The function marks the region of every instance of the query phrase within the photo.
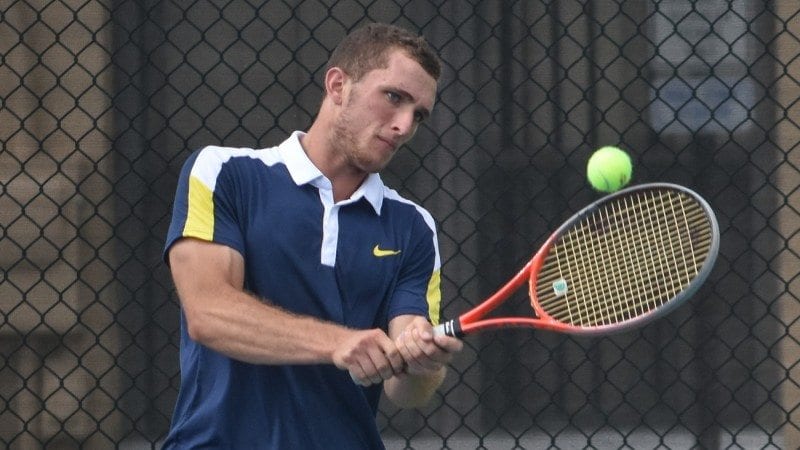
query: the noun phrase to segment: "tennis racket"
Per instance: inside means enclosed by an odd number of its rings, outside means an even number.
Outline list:
[[[490,297],[472,309],[435,327],[434,334],[460,337],[481,331],[509,327],[531,327],[578,335],[604,335],[631,329],[663,316],[690,298],[708,277],[718,253],[719,231],[715,216],[708,203],[692,190],[674,184],[654,183],[634,186],[606,196],[579,211],[556,230],[521,271]],[[527,280],[529,285],[530,302],[536,317],[485,317],[518,290]]]

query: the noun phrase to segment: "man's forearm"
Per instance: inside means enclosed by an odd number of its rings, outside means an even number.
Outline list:
[[[300,364],[331,363],[333,353],[338,343],[345,339],[348,330],[340,325],[322,321],[315,318],[297,315],[260,300],[244,292],[237,292],[232,288],[226,291],[207,294],[217,299],[200,300],[201,306],[185,307],[190,337],[206,346],[235,359],[256,364]],[[226,297],[223,302],[217,295]]]
[[[446,375],[447,368],[442,366],[439,370],[421,375],[402,374],[396,376],[385,382],[384,388],[388,399],[397,406],[403,408],[413,408],[425,406],[433,396],[436,391],[441,385]]]

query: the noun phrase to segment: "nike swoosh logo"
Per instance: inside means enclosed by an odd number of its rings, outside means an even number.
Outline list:
[[[382,257],[393,256],[397,255],[402,252],[399,250],[380,249],[379,244],[378,244],[376,244],[372,251],[374,256],[378,257]]]

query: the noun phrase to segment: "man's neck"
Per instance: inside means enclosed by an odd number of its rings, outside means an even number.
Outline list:
[[[300,140],[301,146],[309,159],[331,183],[333,191],[333,197],[336,202],[350,198],[365,180],[369,174],[354,170],[341,156],[334,154],[326,140],[322,138],[321,133],[313,125]]]

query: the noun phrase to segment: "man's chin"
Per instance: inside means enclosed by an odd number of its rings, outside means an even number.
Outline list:
[[[369,173],[377,173],[381,171],[386,168],[389,164],[391,160],[394,155],[393,151],[392,154],[386,158],[379,160],[360,161],[359,168],[363,171]]]
[[[366,173],[378,173],[385,169],[388,165],[388,161],[385,163],[379,164],[375,164],[363,165],[360,169]]]

